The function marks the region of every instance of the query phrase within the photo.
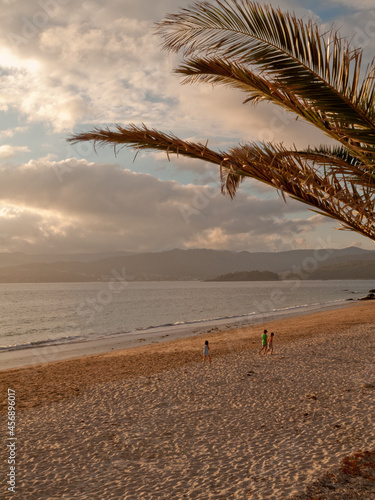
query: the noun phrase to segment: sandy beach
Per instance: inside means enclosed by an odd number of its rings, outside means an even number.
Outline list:
[[[194,337],[91,356],[15,369],[0,371],[3,473],[1,498],[28,499],[125,499],[129,500],[232,499],[326,499],[375,498],[374,437],[375,368],[374,363],[375,331],[375,303],[362,301],[340,309],[286,319],[262,325],[218,332],[204,333]],[[15,391],[16,425],[12,442],[7,433],[8,388]],[[275,332],[274,355],[258,355],[263,328]],[[9,471],[9,442],[15,443],[15,493],[7,492],[6,475]],[[212,364],[202,365],[202,348],[205,340],[210,340]]]

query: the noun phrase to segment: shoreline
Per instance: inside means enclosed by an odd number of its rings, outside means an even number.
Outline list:
[[[188,364],[201,362],[201,344],[207,339],[212,347],[212,357],[217,358],[225,356],[236,350],[253,353],[260,349],[260,336],[263,329],[275,332],[275,351],[279,345],[316,336],[325,331],[329,332],[359,324],[363,325],[375,323],[375,304],[360,302],[341,308],[336,308],[326,311],[289,317],[259,324],[222,330],[206,332],[172,340],[166,339],[162,342],[154,341],[148,344],[110,350],[108,348],[103,352],[80,355],[65,359],[0,370],[0,387],[4,392],[8,386],[17,389],[21,397],[19,408],[23,409],[78,396],[86,388],[95,384],[142,376],[147,376],[181,367]],[[0,401],[0,414],[5,408],[5,401]]]
[[[339,309],[267,322],[263,324],[118,351],[0,372],[3,393],[9,387],[15,391],[17,418],[17,485],[15,499],[39,500],[41,490],[47,498],[117,498],[153,500],[168,498],[243,500],[318,498],[375,498],[375,482],[369,475],[374,466],[374,450],[373,402],[375,387],[374,355],[375,339],[375,305],[368,302]],[[275,332],[274,355],[258,355],[262,328]],[[206,339],[210,341],[212,364],[202,364],[202,348]]]
[[[102,354],[125,349],[131,349],[152,344],[169,342],[186,338],[190,338],[215,331],[220,332],[242,328],[251,327],[274,321],[349,307],[357,303],[352,301],[348,301],[329,303],[328,305],[318,304],[299,306],[261,313],[256,313],[230,318],[222,318],[171,325],[167,325],[137,330],[130,332],[91,339],[73,340],[66,342],[55,342],[39,345],[29,345],[0,350],[0,373],[5,370],[37,365],[51,362],[67,360],[86,356]]]

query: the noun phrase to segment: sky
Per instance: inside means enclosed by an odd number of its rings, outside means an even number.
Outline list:
[[[175,134],[181,138],[208,142],[210,147],[224,149],[246,141],[271,140],[301,147],[330,142],[319,131],[270,105],[243,105],[244,95],[229,89],[204,85],[183,85],[173,71],[178,57],[162,50],[161,41],[154,32],[154,25],[168,13],[174,13],[190,4],[190,0],[92,0],[77,2],[70,0],[0,0],[0,252],[59,253],[104,252],[122,250],[140,252],[154,252],[177,248],[206,248],[237,251],[280,251],[309,248],[342,248],[353,245],[367,249],[375,248],[370,240],[352,231],[335,231],[339,223],[308,210],[306,206],[293,200],[283,201],[276,191],[256,181],[246,180],[233,200],[221,194],[218,168],[200,161],[168,157],[161,153],[143,152],[134,160],[135,153],[126,149],[115,152],[111,147],[96,149],[89,143],[72,145],[66,141],[68,135],[100,126],[142,124]],[[363,47],[365,60],[369,61],[375,49],[375,8],[373,0],[281,0],[271,4],[295,13],[306,20],[314,17],[323,27],[335,26],[358,47]]]

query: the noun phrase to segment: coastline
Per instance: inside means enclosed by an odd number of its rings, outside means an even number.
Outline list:
[[[214,348],[214,357],[222,357],[238,349],[255,353],[260,345],[260,333],[264,328],[277,333],[275,343],[279,345],[301,339],[306,339],[325,331],[328,325],[331,332],[351,325],[375,323],[375,308],[373,303],[345,303],[345,307],[333,308],[326,311],[297,315],[257,324],[231,328],[224,330],[214,329],[199,331],[197,336],[190,331],[186,337],[179,337],[172,340],[168,337],[157,339],[151,337],[140,345],[130,345],[127,339],[123,348],[116,338],[114,346],[107,339],[103,339],[98,343],[94,341],[81,344],[82,349],[79,353],[75,352],[77,344],[63,346],[63,359],[48,361],[48,354],[38,355],[38,348],[31,350],[37,358],[36,363],[0,369],[0,388],[4,391],[6,387],[14,386],[21,396],[20,409],[36,406],[77,396],[85,388],[93,384],[141,376],[147,376],[193,363],[201,361],[201,345],[206,338]],[[5,410],[5,402],[0,400],[0,413]],[[51,353],[52,357],[56,357],[56,351],[54,347]]]
[[[339,301],[326,304],[312,304],[292,307],[260,313],[253,313],[245,315],[187,322],[136,330],[129,332],[113,335],[98,337],[91,339],[73,339],[69,341],[54,341],[0,349],[0,372],[9,369],[33,366],[50,362],[67,360],[80,357],[107,353],[113,351],[128,349],[159,343],[163,343],[196,336],[214,331],[219,332],[255,326],[284,319],[288,319],[298,316],[349,307],[355,303],[350,301]]]
[[[138,283],[131,285],[120,294],[107,295],[108,290],[97,283],[61,285],[57,283],[47,286],[19,286],[3,289],[1,297],[5,314],[2,322],[0,336],[0,365],[3,369],[30,364],[52,361],[93,353],[106,352],[108,344],[112,343],[114,348],[125,348],[147,343],[148,339],[162,341],[164,334],[174,339],[212,328],[224,329],[255,324],[282,317],[311,312],[355,301],[368,292],[368,280],[346,281],[304,281],[221,283],[182,282],[162,282]],[[21,299],[25,292],[25,300]]]
[[[39,499],[41,490],[47,498],[92,498],[161,500],[167,498],[242,500],[285,499],[297,495],[301,498],[314,498],[302,493],[328,472],[323,498],[375,498],[374,483],[366,472],[361,476],[345,457],[361,450],[373,450],[375,437],[373,423],[375,320],[374,303],[355,303],[349,307],[274,321],[259,325],[220,332],[212,332],[169,342],[0,372],[2,394],[9,386],[16,391],[17,435],[21,440],[17,451],[17,489],[14,499]],[[274,355],[258,356],[262,328],[275,332]],[[202,365],[202,347],[205,339],[211,343],[212,365]],[[356,454],[351,464],[359,462]]]

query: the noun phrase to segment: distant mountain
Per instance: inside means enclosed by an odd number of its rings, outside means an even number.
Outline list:
[[[211,279],[223,274],[245,271],[269,271],[277,273],[301,269],[305,273],[309,273],[313,267],[312,262],[316,267],[326,263],[334,263],[358,260],[375,259],[375,251],[368,251],[353,247],[347,249],[333,250],[328,249],[316,250],[297,250],[276,253],[268,252],[251,253],[246,251],[238,252],[203,249],[182,250],[178,249],[156,253],[135,254],[125,258],[117,257],[100,260],[94,263],[100,275],[108,275],[112,269],[120,270],[125,267],[127,274],[137,280],[194,280]]]
[[[56,282],[87,282],[98,281],[96,274],[86,274],[84,271],[85,263],[72,263],[42,264],[36,263],[34,264],[26,264],[18,266],[4,267],[0,269],[0,283],[33,283]]]
[[[353,279],[366,280],[366,279],[375,280],[375,258],[374,260],[360,261],[350,261],[324,265],[320,267],[309,276],[309,279],[316,280],[327,280],[344,279],[349,280]]]
[[[0,268],[5,267],[37,263],[77,262],[92,262],[101,259],[109,258],[117,256],[124,256],[133,255],[135,252],[118,251],[114,252],[92,253],[66,254],[29,254],[18,252],[10,253],[0,252]]]
[[[238,252],[201,249],[183,250],[177,249],[163,252],[147,253],[113,252],[109,254],[51,255],[0,254],[0,282],[49,282],[72,281],[108,281],[121,277],[127,280],[149,281],[168,280],[202,280],[213,279],[224,274],[242,272],[265,271],[275,273],[282,273],[282,279],[297,277],[305,279],[375,279],[372,269],[375,269],[375,252],[353,247],[343,249],[297,250],[276,253],[264,252],[251,253],[246,251]]]
[[[238,281],[279,281],[279,275],[268,271],[245,271],[239,272],[230,273],[219,276],[216,278],[206,280],[207,282],[226,281],[231,281],[229,282]]]

